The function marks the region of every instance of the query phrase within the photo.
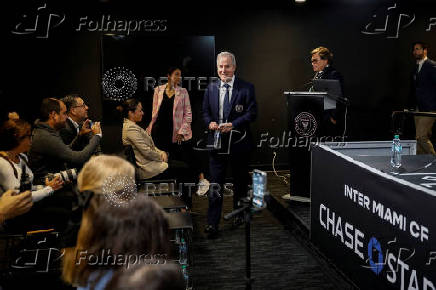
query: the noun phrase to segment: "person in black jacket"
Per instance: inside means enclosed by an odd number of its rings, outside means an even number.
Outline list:
[[[423,112],[436,112],[436,62],[427,58],[428,46],[422,42],[417,42],[413,44],[413,55],[416,61],[415,69],[412,73],[412,86],[409,103],[411,109],[416,109]],[[435,120],[433,117],[415,116],[416,137],[417,143],[417,154],[436,154],[430,139],[432,132],[433,125]]]
[[[311,61],[313,69],[315,73],[314,79],[334,79],[339,80],[341,86],[342,96],[344,96],[344,81],[342,76],[332,65],[333,55],[329,49],[321,46],[316,48],[311,51]],[[338,121],[339,122],[343,120],[343,109],[340,103],[337,103],[337,109],[331,109],[324,112],[323,118],[322,135],[327,136],[338,136],[340,133]]]
[[[90,139],[93,136],[91,128],[91,122],[88,118],[88,110],[89,108],[79,94],[69,94],[62,99],[62,101],[65,105],[67,110],[67,118],[65,123],[65,127],[60,130],[59,133],[64,143],[70,146],[72,150],[76,151],[80,151],[84,149],[89,143]],[[68,165],[69,168],[80,168],[84,165],[82,164],[73,163]],[[99,145],[95,151],[95,155],[99,155],[101,150]]]

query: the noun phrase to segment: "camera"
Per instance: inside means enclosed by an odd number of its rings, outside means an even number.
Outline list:
[[[65,183],[68,183],[76,180],[77,178],[77,169],[73,168],[72,169],[68,169],[60,172],[58,173],[49,173],[46,177],[50,180],[54,179],[55,177],[60,176],[61,180]]]

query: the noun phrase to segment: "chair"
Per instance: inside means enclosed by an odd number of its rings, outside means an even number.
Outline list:
[[[162,179],[156,179],[152,178],[148,179],[143,179],[139,178],[138,172],[137,170],[138,166],[136,162],[135,154],[132,145],[125,145],[120,155],[120,157],[126,160],[132,164],[135,168],[135,180],[138,187],[138,192],[145,193],[150,196],[163,195],[170,195],[179,192],[177,191],[169,191],[170,188],[176,189],[176,178]],[[168,185],[168,189],[165,190],[165,187],[162,185]],[[150,189],[154,188],[154,190]]]

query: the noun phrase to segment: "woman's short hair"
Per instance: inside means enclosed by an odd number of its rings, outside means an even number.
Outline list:
[[[123,267],[128,268],[135,265],[151,263],[152,256],[154,265],[157,259],[161,265],[168,259],[170,245],[168,223],[162,208],[151,198],[143,195],[139,196],[126,207],[117,207],[108,202],[103,195],[94,195],[83,215],[81,224],[77,239],[76,248],[67,248],[63,260],[63,271],[62,276],[65,281],[75,285],[83,286],[87,285],[90,274],[96,271],[97,275],[96,282],[109,270],[116,270]],[[95,263],[96,257],[103,257],[101,262]]]
[[[121,112],[123,118],[128,118],[129,115],[127,114],[130,112],[134,112],[139,104],[140,102],[138,99],[134,98],[124,101],[120,106],[119,104],[116,109],[120,112]]]
[[[103,186],[108,179],[121,177],[125,179],[129,179],[134,180],[135,176],[135,169],[131,163],[117,156],[101,155],[97,156],[93,156],[83,167],[78,176],[78,187],[79,191],[91,191],[97,194],[101,194],[103,191]],[[116,192],[122,190],[123,183],[114,183],[113,186],[117,186],[121,188],[111,188]]]
[[[128,269],[121,269],[115,273],[112,279],[108,284],[106,289],[111,290],[119,290],[123,289],[138,290],[160,290],[164,289],[181,290],[186,289],[184,279],[181,270],[180,265],[174,264],[167,264],[163,265],[137,265]]]
[[[329,49],[321,46],[316,48],[311,51],[311,55],[317,54],[318,53],[321,59],[326,60],[327,60],[329,64],[332,62],[333,58],[333,53],[331,53]]]
[[[16,120],[9,120],[4,122],[0,128],[0,151],[9,151],[17,147],[20,143],[23,138],[31,134],[31,125],[27,122],[21,119]]]

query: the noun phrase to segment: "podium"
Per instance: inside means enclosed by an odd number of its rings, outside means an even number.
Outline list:
[[[310,143],[324,141],[320,139],[323,128],[324,109],[332,107],[332,102],[336,105],[336,100],[332,99],[327,92],[291,92],[283,92],[287,99],[288,115],[288,129],[291,133],[292,138],[289,147],[289,158],[290,174],[291,178],[290,183],[290,193],[291,197],[296,196],[310,198],[311,147]]]

